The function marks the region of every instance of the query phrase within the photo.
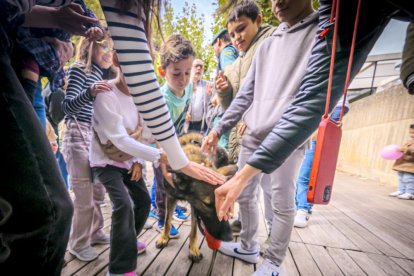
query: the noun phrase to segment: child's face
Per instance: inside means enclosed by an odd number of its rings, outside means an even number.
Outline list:
[[[248,49],[252,41],[258,32],[260,25],[261,25],[262,17],[259,15],[254,22],[249,18],[245,16],[240,16],[236,21],[228,22],[227,28],[233,44],[239,51],[244,52]]]
[[[412,140],[414,140],[414,129],[412,128],[410,128],[409,131],[409,135]]]
[[[108,40],[103,40],[95,42],[94,45],[92,55],[93,62],[94,62],[100,67],[104,69],[108,69],[112,64],[113,44],[111,40],[110,39]]]
[[[181,60],[175,63],[170,63],[165,69],[165,78],[167,82],[169,87],[175,94],[179,94],[183,92],[185,87],[187,86],[190,80],[193,60],[193,57],[189,57],[189,58]]]
[[[272,0],[272,10],[274,15],[282,22],[286,22],[290,26],[296,24],[299,20],[303,18],[303,14],[308,13],[312,8],[310,0]]]

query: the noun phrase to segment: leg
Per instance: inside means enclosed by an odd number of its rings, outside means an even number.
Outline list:
[[[400,191],[402,193],[406,193],[406,184],[404,180],[404,172],[398,171],[398,181],[399,179],[398,187],[398,191]]]
[[[405,174],[406,187],[406,191],[405,192],[409,194],[414,195],[414,174],[412,173],[405,172],[404,174]]]
[[[307,200],[307,196],[311,171],[314,155],[316,145],[316,141],[312,140],[310,149],[306,150],[305,157],[300,168],[298,178],[296,184],[296,208],[297,210],[301,209],[305,210],[310,214],[312,210],[312,204],[309,204]]]
[[[272,199],[273,219],[269,245],[266,251],[265,256],[277,265],[281,264],[285,256],[292,230],[295,213],[295,204],[294,200],[295,196],[295,183],[297,172],[304,155],[304,149],[302,148],[297,150],[286,160],[284,164],[271,174],[272,192]]]
[[[134,224],[134,217],[133,204],[123,181],[124,177],[127,173],[127,170],[108,165],[104,168],[93,168],[94,173],[99,180],[105,187],[113,204],[111,238],[109,272],[112,273],[121,274],[135,270],[136,266],[137,255],[136,234]]]
[[[43,129],[16,75],[11,66],[7,48],[3,46],[8,42],[8,38],[0,23],[0,84],[0,119],[3,130],[3,141],[0,147],[1,156],[7,161],[1,168],[2,180],[0,186],[0,192],[4,205],[12,208],[11,216],[2,219],[0,227],[0,252],[4,247],[10,253],[0,261],[0,271],[12,271],[18,275],[30,274],[43,275],[60,275],[69,234],[70,224],[73,208],[70,198],[66,190],[55,159]]]
[[[262,188],[263,192],[264,206],[265,211],[264,209],[265,218],[269,232],[270,232],[272,224],[273,218],[272,203],[272,199],[271,201],[272,196],[271,179],[269,174],[262,174],[262,176],[260,180],[260,184]]]
[[[94,209],[93,214],[93,218],[90,237],[93,245],[95,243],[92,241],[96,241],[100,240],[103,241],[107,240],[107,235],[103,232],[104,222],[103,216],[101,208],[101,204],[104,203],[105,197],[105,192],[106,192],[104,187],[100,181],[94,181],[93,186],[93,203]]]
[[[197,219],[195,213],[195,209],[191,207],[191,229],[189,237],[190,241],[189,246],[189,259],[197,263],[201,260],[203,256],[200,251],[198,244],[197,231]]]
[[[156,168],[152,167],[154,168],[154,176],[156,179],[156,201],[158,212],[159,220],[161,221],[165,221],[166,217],[165,209],[166,207],[166,196],[164,184],[164,178],[160,167]]]
[[[163,231],[156,242],[156,246],[157,248],[161,248],[165,247],[168,243],[170,234],[170,232],[172,225],[172,216],[174,212],[176,204],[176,199],[172,197],[167,194],[166,199],[166,211],[165,222],[164,226]]]

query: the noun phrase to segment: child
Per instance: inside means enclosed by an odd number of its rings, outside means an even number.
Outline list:
[[[219,124],[208,136],[203,147],[209,149],[215,147],[221,134],[235,126],[242,117],[246,125],[238,162],[239,172],[228,182],[216,190],[216,206],[220,206],[223,199],[220,195],[226,189],[238,195],[242,225],[242,230],[240,235],[241,243],[222,243],[220,251],[227,255],[233,256],[251,263],[256,263],[259,258],[259,251],[260,247],[256,239],[258,223],[257,185],[260,175],[256,174],[249,182],[240,178],[251,168],[246,162],[271,131],[273,126],[279,121],[283,113],[295,97],[300,88],[300,84],[306,71],[306,67],[318,25],[318,14],[312,10],[312,0],[291,0],[289,1],[272,1],[272,9],[274,14],[282,22],[271,36],[264,40],[257,50],[244,82],[232,103],[225,113]],[[300,148],[293,153],[279,169],[269,174],[271,183],[273,219],[269,245],[264,256],[265,260],[254,275],[278,275],[281,271],[280,266],[285,256],[289,242],[294,220],[295,212],[294,203],[296,172],[299,167],[304,155],[304,149]],[[243,181],[243,185],[233,187],[232,184],[239,181]],[[228,215],[220,212],[218,217],[228,219]],[[239,193],[239,186],[245,189]]]
[[[407,200],[414,199],[414,124],[410,124],[409,131],[410,140],[403,145],[399,150],[405,154],[395,162],[392,168],[398,172],[399,181],[398,190],[390,194],[390,196],[397,197],[400,199],[405,199]]]
[[[186,39],[180,34],[169,36],[161,48],[160,52],[162,69],[161,72],[162,77],[167,81],[160,89],[163,94],[177,134],[182,135],[187,113],[191,100],[193,85],[190,81],[191,75],[192,64],[196,54],[190,41]],[[156,198],[159,220],[156,229],[161,233],[163,229],[165,220],[165,192],[163,176],[163,172],[159,168],[155,170],[156,182]],[[177,238],[179,234],[178,230],[173,225],[170,232],[170,238]],[[185,215],[182,220],[188,219]],[[175,218],[178,216],[175,213]]]
[[[94,134],[92,140],[89,158],[94,175],[105,187],[113,204],[109,270],[109,275],[132,273],[133,276],[137,262],[137,255],[145,250],[145,244],[136,241],[136,237],[141,231],[144,225],[150,209],[150,198],[144,181],[142,177],[142,169],[146,161],[158,163],[161,155],[161,150],[142,144],[133,138],[138,131],[142,130],[143,125],[139,118],[136,108],[119,67],[119,63],[115,55],[113,55],[113,63],[117,70],[117,78],[109,82],[110,88],[107,93],[101,93],[97,95],[93,105],[94,112],[93,121]],[[102,145],[110,142],[117,148],[124,153],[130,154],[130,158],[124,161],[112,159],[103,149]],[[133,135],[128,135],[127,129],[135,131]]]

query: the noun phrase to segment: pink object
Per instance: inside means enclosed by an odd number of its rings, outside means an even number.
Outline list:
[[[389,160],[396,160],[400,158],[405,154],[398,149],[401,148],[397,145],[387,145],[389,146],[385,146],[381,151],[381,155],[384,159]]]

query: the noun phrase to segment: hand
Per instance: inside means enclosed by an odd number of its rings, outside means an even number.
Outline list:
[[[99,22],[99,20],[95,18],[91,18],[83,15],[84,11],[79,4],[72,3],[68,5],[58,8],[55,13],[55,19],[57,23],[58,28],[71,33],[75,35],[80,35],[85,36],[87,31],[84,25]]]
[[[204,166],[194,162],[190,161],[190,163],[179,171],[189,176],[199,180],[204,181],[212,185],[223,184],[224,182],[224,177],[218,173]]]
[[[217,94],[216,96],[215,94],[211,100],[211,104],[213,107],[217,106],[218,102]]]
[[[54,45],[54,46],[59,58],[61,67],[62,67],[72,58],[74,51],[73,46],[71,42],[63,41],[53,37],[44,37],[42,39]]]
[[[97,27],[91,27],[85,32],[85,36],[90,40],[93,41],[101,39],[105,36],[104,35],[101,29]]]
[[[186,120],[185,118],[186,122],[189,122],[191,120],[191,116],[190,112],[187,112],[186,115]]]
[[[130,169],[129,168],[128,174],[131,174],[131,180],[133,181],[137,181],[141,179],[142,175],[142,165],[140,163],[134,162]]]
[[[103,81],[98,81],[93,84],[89,89],[90,95],[93,97],[97,97],[95,96],[99,93],[110,91],[112,90],[112,86],[109,84],[107,80],[101,80]]]
[[[219,71],[218,75],[215,78],[215,84],[218,92],[220,91],[224,91],[228,89],[229,87],[228,81],[227,78],[222,71]]]
[[[217,146],[219,139],[217,132],[214,130],[213,129],[203,141],[202,146],[201,148],[203,152],[208,153],[213,153],[213,155],[216,151]]]
[[[165,165],[165,166],[169,165],[168,159],[166,154],[165,152],[161,152],[160,157],[160,161],[159,159],[160,164]]]
[[[206,85],[206,90],[209,97],[211,97],[213,92],[213,84],[211,82],[207,82]]]

